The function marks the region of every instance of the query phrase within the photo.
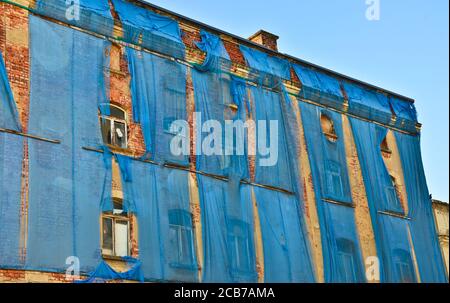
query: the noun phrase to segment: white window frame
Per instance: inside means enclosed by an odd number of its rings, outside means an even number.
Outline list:
[[[119,221],[127,222],[127,256],[131,256],[131,228],[130,217],[126,215],[119,215],[112,213],[104,213],[101,217],[101,233],[102,255],[106,257],[125,257],[123,256],[118,256],[116,249],[115,236],[116,222]],[[103,247],[104,240],[103,235],[104,228],[103,223],[104,219],[110,219],[112,222],[112,250],[111,252],[106,253]]]

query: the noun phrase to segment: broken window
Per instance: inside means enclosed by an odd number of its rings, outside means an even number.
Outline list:
[[[128,141],[127,134],[128,129],[127,120],[127,116],[125,111],[119,107],[111,104],[109,105],[110,111],[110,115],[101,115],[100,120],[103,140],[106,145],[123,149],[126,149]]]

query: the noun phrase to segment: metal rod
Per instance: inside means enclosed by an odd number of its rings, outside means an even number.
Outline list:
[[[411,220],[411,218],[407,216],[400,214],[391,212],[383,211],[378,211],[379,214],[395,217],[407,220]]]
[[[9,129],[0,128],[0,132],[7,133],[15,135],[29,138],[41,141],[57,144],[59,144],[62,142],[59,140],[55,140],[41,137],[29,134],[24,133]]]
[[[162,166],[166,168],[180,170],[192,173],[197,174],[216,179],[221,181],[228,182],[229,178],[222,176],[206,173],[201,171],[193,170],[185,166],[178,165],[174,164],[164,163],[166,164],[161,164],[150,160],[146,160],[135,158],[130,158],[133,160],[151,164],[153,165]],[[295,195],[294,193],[284,189],[279,188],[261,184],[254,183],[247,180],[241,180],[239,183],[253,186],[262,188],[283,193],[290,195]],[[102,150],[90,147],[81,147],[85,150],[94,152],[103,153],[105,152]]]
[[[355,208],[355,205],[352,203],[346,203],[330,199],[322,198],[322,202],[323,201],[327,203],[338,205],[350,208]]]

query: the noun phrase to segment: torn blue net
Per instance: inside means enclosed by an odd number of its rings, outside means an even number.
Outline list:
[[[14,98],[9,82],[6,69],[1,51],[0,52],[0,128],[10,129],[12,130],[19,131],[21,130],[21,126],[16,104]]]
[[[343,109],[344,101],[344,97],[342,93],[340,81],[336,78],[332,77],[327,74],[305,66],[294,64],[293,68],[302,83],[302,88],[300,92],[300,97],[306,99],[317,102],[324,105],[330,106],[337,109]]]
[[[202,213],[203,239],[204,261],[202,282],[212,283],[217,282],[225,283],[256,282],[257,280],[254,241],[254,237],[253,206],[251,198],[251,187],[242,185],[238,194],[238,200],[231,199],[227,183],[222,181],[200,175],[197,175]]]
[[[200,33],[202,41],[196,43],[197,47],[201,50],[206,53],[206,57],[204,61],[201,65],[196,65],[195,67],[202,71],[216,71],[225,70],[231,66],[230,58],[227,51],[224,46],[223,42],[219,37],[202,29]]]
[[[314,269],[308,248],[308,243],[306,232],[303,228],[300,217],[302,214],[297,200],[294,195],[288,195],[280,192],[254,187],[254,192],[258,207],[263,242],[264,262],[264,281],[267,283],[288,283],[295,282],[310,283],[315,282]]]
[[[306,103],[299,102],[306,141],[310,161],[321,231],[324,261],[325,281],[331,283],[359,283],[365,281],[364,270],[356,227],[354,210],[351,208],[352,200],[347,166],[342,123],[342,116],[338,113]],[[324,119],[330,123],[328,129],[322,129]],[[342,203],[345,205],[334,205],[324,199]]]
[[[397,118],[395,126],[401,129],[408,131],[412,133],[418,133],[416,126],[418,122],[417,112],[413,103],[409,101],[398,99],[400,98],[391,97],[390,102],[394,112]]]
[[[401,159],[406,189],[409,208],[410,224],[411,234],[421,279],[421,282],[428,283],[444,283],[448,282],[448,278],[440,246],[433,213],[432,204],[427,186],[423,165],[420,146],[420,136],[413,136],[395,132],[395,136]]]
[[[138,160],[116,155],[123,175],[124,169],[123,165],[127,166],[129,177],[122,176],[124,195],[124,200],[129,200],[134,205],[139,231],[139,259],[142,263],[142,272],[146,281],[196,282],[198,269],[195,247],[195,240],[190,205],[189,184],[188,186],[189,173],[184,171],[164,168]]]
[[[82,0],[78,1],[56,0],[37,0],[35,10],[39,14],[41,14],[75,26],[108,36],[111,36],[113,31],[114,21],[111,14],[108,0]]]
[[[0,268],[20,268],[22,264],[21,260],[20,242],[21,190],[22,163],[23,153],[23,145],[24,139],[16,135],[0,132],[0,233]],[[21,130],[16,104],[10,87],[1,51],[0,53],[0,128],[8,129],[17,131]]]
[[[101,257],[100,246],[100,234],[91,231],[99,230],[99,219],[104,189],[105,169],[102,155],[84,150],[86,146],[100,148],[103,144],[98,121],[98,103],[105,99],[105,87],[103,77],[107,77],[108,60],[106,56],[109,46],[108,42],[66,27],[60,26],[30,15],[30,26],[31,88],[29,130],[31,134],[54,140],[61,140],[60,144],[34,140],[29,140],[29,214],[26,269],[63,272],[67,269],[66,258],[73,256],[79,258],[81,272],[90,272],[95,269]],[[48,44],[49,39],[55,42]],[[101,180],[96,183],[91,180]]]
[[[257,147],[257,151],[255,167],[255,179],[256,183],[279,188],[289,191],[293,191],[293,180],[291,162],[289,159],[288,144],[284,119],[281,105],[282,99],[281,93],[276,92],[259,87],[250,86],[254,106],[253,111],[253,116],[256,122]]]
[[[385,124],[389,124],[392,117],[392,113],[388,97],[372,89],[366,88],[361,85],[344,81],[343,82],[343,86],[348,98],[349,105],[348,112],[357,116],[379,122]]]
[[[190,135],[187,123],[186,96],[186,76],[187,70],[185,65],[147,53],[127,48],[127,55],[131,79],[131,92],[133,103],[133,121],[142,125],[143,134],[146,147],[147,157],[151,154],[154,160],[182,165],[189,164]]]
[[[408,220],[394,216],[403,215],[404,211],[400,203],[395,187],[389,174],[381,154],[381,144],[386,137],[388,130],[381,126],[354,118],[350,118],[353,133],[363,176],[372,222],[380,265],[380,274],[381,282],[395,283],[404,282],[414,282],[417,280],[413,264],[408,232]]]
[[[184,59],[185,47],[181,38],[181,32],[177,21],[165,16],[160,15],[150,10],[136,5],[126,0],[112,0],[115,10],[118,14],[124,30],[124,38],[127,42],[135,44],[140,44],[144,47],[154,51],[181,59]]]
[[[143,274],[141,268],[142,264],[139,260],[129,257],[123,257],[122,260],[127,263],[128,270],[123,272],[119,272],[115,270],[106,262],[102,260],[95,270],[91,273],[89,275],[88,279],[78,282],[79,283],[92,283],[108,281],[113,280],[120,280],[137,281],[144,282]]]

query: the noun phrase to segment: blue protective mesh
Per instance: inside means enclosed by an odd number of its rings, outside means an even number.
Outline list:
[[[448,278],[442,256],[436,229],[433,212],[426,181],[421,154],[419,136],[412,136],[395,132],[396,140],[402,163],[409,208],[410,224],[411,233],[421,279],[424,283],[448,282]]]
[[[392,283],[401,282],[416,281],[416,277],[411,254],[411,245],[409,242],[408,228],[409,222],[405,219],[399,218],[381,213],[382,212],[401,214],[404,212],[383,160],[381,152],[381,143],[385,139],[387,132],[386,128],[354,118],[350,118],[352,128],[360,162],[371,215],[378,255],[381,260],[380,264],[381,282],[387,282]]]
[[[111,280],[122,280],[137,281],[144,282],[144,278],[141,267],[142,267],[142,263],[138,260],[129,257],[125,257],[121,259],[126,262],[129,269],[124,272],[119,272],[113,269],[107,262],[102,260],[95,270],[89,274],[89,278],[78,283],[96,283],[103,282]]]
[[[317,70],[303,66],[295,64],[293,68],[302,83],[302,89],[300,93],[300,97],[339,109],[343,109],[344,97],[342,94],[341,85],[339,80]]]
[[[342,115],[310,104],[299,102],[304,130],[311,167],[321,231],[324,260],[325,278],[326,282],[351,283],[365,281],[361,256],[353,209],[344,205],[334,205],[324,201],[326,199],[351,205],[352,201],[347,166],[342,123]],[[326,116],[331,122],[336,136],[333,140],[329,138],[322,128],[321,121]]]
[[[206,57],[204,61],[201,65],[196,65],[196,68],[202,71],[214,71],[225,70],[231,66],[230,58],[227,51],[224,46],[223,43],[219,37],[202,29],[200,33],[202,41],[196,43],[197,47],[201,50],[206,53]]]
[[[0,52],[0,128],[10,129],[13,130],[20,131],[21,127],[18,113],[13,94],[11,88],[9,84],[9,80],[7,74],[6,69],[1,51]]]
[[[174,122],[179,120],[187,121],[186,98],[186,66],[170,60],[166,59],[144,52],[137,51],[127,47],[127,54],[131,79],[131,91],[133,102],[133,120],[142,125],[147,154],[151,154],[154,160],[164,162],[169,162],[182,165],[187,165],[189,161],[188,156],[171,152],[171,143],[173,138],[179,134],[183,135],[188,143],[187,146],[189,149],[189,133],[184,133],[185,128],[178,127]]]
[[[251,194],[251,188],[248,186],[242,186],[236,199],[231,199],[230,194],[229,185],[225,182],[204,176],[198,175],[198,179],[202,217],[203,235],[204,264],[203,269],[203,282],[220,282],[224,283],[231,282],[256,282],[257,279],[256,270],[254,240],[253,233],[254,227]]]
[[[181,38],[181,33],[178,22],[168,17],[157,14],[149,10],[133,4],[125,0],[112,0],[115,10],[118,14],[124,30],[124,39],[128,42],[135,44],[141,44],[146,48],[184,60],[185,47]]]
[[[397,119],[395,126],[399,128],[413,133],[417,133],[416,125],[418,122],[417,113],[414,104],[408,101],[405,101],[394,97],[390,97],[390,102]]]
[[[258,87],[251,86],[250,89],[253,100],[253,117],[257,122],[256,133],[258,140],[263,137],[262,132],[266,132],[266,143],[264,147],[273,146],[277,146],[278,150],[278,156],[277,161],[274,165],[268,166],[263,166],[261,161],[269,159],[269,157],[258,152],[256,156],[255,173],[255,182],[261,184],[281,188],[289,191],[293,191],[292,165],[289,156],[289,150],[282,108],[282,94]],[[278,132],[272,135],[270,131],[275,129],[269,125],[271,125],[270,121],[275,121],[278,126]],[[259,121],[266,121],[265,128],[259,125]]]
[[[61,21],[67,23],[108,36],[112,35],[114,22],[110,12],[110,8],[107,0],[81,0],[77,1],[57,0],[37,0],[35,10],[38,13]],[[79,4],[79,9],[74,5],[78,2]]]
[[[349,105],[348,112],[357,116],[376,121],[385,124],[389,124],[392,118],[392,114],[388,97],[383,94],[357,84],[344,81],[343,84],[344,89],[347,94]]]
[[[310,257],[308,245],[307,235],[300,218],[301,213],[299,205],[295,196],[282,193],[261,188],[255,187],[254,189],[256,201],[257,201],[262,234],[264,257],[264,281],[268,283],[279,283],[300,282],[307,283],[315,281],[313,265]]]
[[[66,258],[70,256],[80,257],[81,272],[90,272],[96,267],[100,259],[100,234],[92,231],[99,230],[99,220],[106,173],[102,155],[82,150],[86,146],[97,147],[103,145],[98,122],[98,103],[105,100],[105,87],[103,78],[108,76],[105,71],[109,64],[105,56],[110,43],[89,35],[30,16],[30,25],[31,89],[29,127],[29,132],[42,137],[62,141],[58,144],[41,141],[29,140],[29,214],[26,268],[53,271],[66,270]],[[47,43],[49,38],[60,43]]]
[[[188,178],[188,172],[163,168],[144,162],[117,155],[122,173],[126,169],[129,176],[127,179],[122,176],[124,199],[131,201],[134,206],[137,217],[139,230],[139,259],[142,263],[142,271],[146,281],[176,281],[193,282],[197,281],[197,265],[191,214],[190,209]]]

